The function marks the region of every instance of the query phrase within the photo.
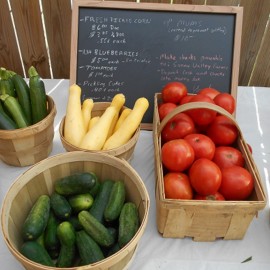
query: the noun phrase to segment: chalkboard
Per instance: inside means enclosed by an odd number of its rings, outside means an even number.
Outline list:
[[[154,98],[154,93],[160,92],[163,86],[169,82],[174,81],[183,82],[187,86],[189,93],[197,93],[201,88],[212,87],[224,92],[228,92],[236,96],[238,77],[242,20],[242,7],[230,7],[169,4],[138,3],[98,1],[75,1],[73,6],[72,23],[72,43],[70,74],[70,84],[77,83],[82,89],[82,100],[89,97],[97,101],[110,101],[115,94],[120,92],[126,95],[126,106],[132,108],[136,99],[143,96],[149,99],[150,105],[142,123],[152,123]]]

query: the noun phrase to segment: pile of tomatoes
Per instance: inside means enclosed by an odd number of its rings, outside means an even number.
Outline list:
[[[251,174],[245,167],[245,160],[242,154],[237,147],[238,130],[233,121],[224,115],[210,109],[198,108],[179,113],[172,117],[164,127],[161,132],[162,147],[161,148],[161,158],[164,170],[164,180],[165,196],[170,199],[231,200],[246,200],[251,194],[254,188],[254,180]],[[161,90],[162,102],[158,107],[159,113],[160,121],[171,111],[178,106],[190,102],[207,102],[215,104],[223,108],[231,114],[234,113],[236,104],[234,97],[228,93],[223,93],[213,88],[206,88],[202,89],[195,95],[188,95],[187,87],[182,82],[170,82]]]

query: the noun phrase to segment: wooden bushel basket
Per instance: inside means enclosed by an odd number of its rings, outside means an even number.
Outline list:
[[[53,145],[54,131],[54,121],[56,114],[56,107],[52,98],[47,95],[47,101],[48,115],[44,119],[37,123],[28,127],[19,129],[11,130],[0,130],[0,159],[7,164],[20,167],[32,165],[48,157],[52,150]]]
[[[132,156],[140,134],[140,127],[138,128],[132,137],[127,143],[122,146],[113,149],[107,150],[93,151],[95,150],[88,150],[78,147],[75,146],[71,144],[65,139],[64,134],[64,128],[65,116],[60,123],[59,132],[61,141],[63,146],[66,150],[67,151],[83,151],[95,153],[102,153],[125,159],[126,160],[130,160]],[[108,102],[96,102],[98,103],[94,103],[94,106],[92,110],[91,116],[93,117],[97,116],[101,116],[106,109],[112,103]],[[124,106],[121,111],[126,107]]]
[[[249,225],[258,212],[264,208],[266,204],[266,199],[259,173],[239,127],[233,116],[219,106],[203,102],[198,102],[190,103],[179,106],[171,112],[160,122],[158,112],[158,105],[161,100],[161,96],[158,92],[155,96],[154,121],[153,130],[155,155],[156,175],[156,195],[157,227],[162,236],[166,238],[177,238],[192,237],[194,241],[213,241],[219,238],[226,239],[242,239],[247,231]],[[252,175],[254,179],[254,191],[248,200],[242,201],[236,201],[186,200],[166,199],[164,190],[163,169],[161,158],[161,131],[166,124],[172,117],[178,113],[197,108],[201,108],[212,109],[230,118],[235,124],[238,129],[239,133],[237,144],[245,160],[246,167]]]
[[[32,261],[23,256],[19,251],[19,249],[23,242],[21,233],[22,225],[30,209],[39,196],[43,194],[51,194],[54,189],[54,184],[57,179],[64,177],[76,172],[95,172],[100,181],[108,179],[116,181],[120,180],[124,182],[126,189],[126,196],[127,200],[135,203],[138,209],[140,221],[140,226],[136,234],[127,245],[114,254],[98,262],[92,264],[61,269],[78,270],[120,270],[125,269],[131,263],[139,242],[145,230],[147,224],[150,202],[147,190],[142,180],[135,170],[125,160],[116,158],[109,155],[85,152],[77,151],[60,154],[50,157],[36,164],[18,177],[8,191],[4,199],[2,207],[1,218],[2,232],[7,246],[16,259],[28,270],[57,270],[57,267],[48,267]]]

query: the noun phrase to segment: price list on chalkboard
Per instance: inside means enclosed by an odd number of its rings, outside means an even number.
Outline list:
[[[108,9],[81,7],[79,10],[78,27],[76,83],[82,87],[82,99],[90,97],[97,101],[110,101],[115,94],[123,92],[126,96],[126,106],[132,108],[136,99],[143,96],[149,99],[149,103],[153,104],[154,93],[159,92],[166,83],[173,81],[183,82],[187,86],[189,93],[197,93],[201,88],[212,87],[224,92],[231,92],[231,87],[235,18],[234,14],[199,13],[163,11]],[[153,107],[151,105],[143,122],[152,123]]]

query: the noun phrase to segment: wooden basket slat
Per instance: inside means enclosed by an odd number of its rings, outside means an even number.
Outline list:
[[[244,236],[252,220],[256,214],[266,206],[266,198],[259,173],[255,163],[246,143],[240,128],[233,117],[221,109],[218,111],[233,119],[239,131],[239,134],[237,143],[238,147],[245,159],[246,167],[252,175],[254,179],[254,190],[248,201],[221,201],[180,200],[166,199],[165,196],[163,178],[163,168],[161,160],[161,138],[160,133],[164,124],[163,120],[162,126],[159,120],[158,109],[158,105],[161,99],[160,93],[155,94],[154,123],[153,135],[155,154],[156,186],[156,197],[157,223],[158,231],[165,237],[171,237],[178,238],[191,237],[196,241],[213,241],[218,238],[227,239],[242,239]],[[203,105],[199,103],[193,103],[191,107]],[[165,122],[171,118],[173,113],[166,118]],[[189,105],[182,105],[182,108],[189,107]]]

